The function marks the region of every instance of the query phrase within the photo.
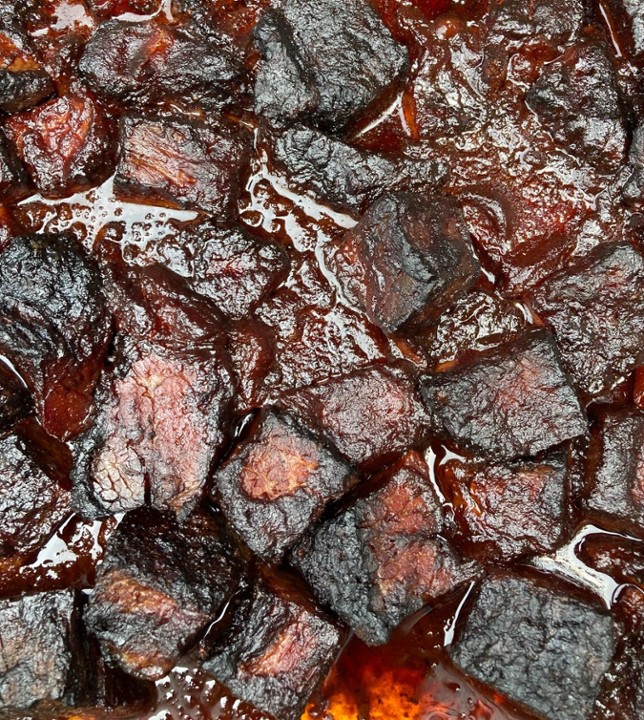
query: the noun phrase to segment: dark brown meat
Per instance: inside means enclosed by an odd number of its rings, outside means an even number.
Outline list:
[[[3,363],[0,363],[0,434],[8,431],[17,422],[31,413],[33,409],[31,397],[27,389],[19,377]]]

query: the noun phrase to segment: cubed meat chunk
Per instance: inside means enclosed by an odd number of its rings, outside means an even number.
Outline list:
[[[332,619],[318,609],[310,599],[286,579],[271,577],[264,581],[258,581],[249,600],[241,605],[229,634],[225,636],[211,658],[204,663],[204,669],[229,688],[236,697],[281,720],[299,720],[311,695],[323,679],[342,646],[344,635]]]
[[[288,276],[289,260],[286,251],[277,244],[261,241],[239,227],[225,227],[209,222],[183,232],[178,239],[178,244],[187,254],[185,275],[189,286],[196,292],[211,300],[226,317],[236,320],[242,320]]]
[[[275,343],[272,334],[267,326],[255,319],[241,321],[227,330],[230,357],[235,384],[234,410],[239,414],[245,414],[264,405],[267,393],[266,378],[274,367],[275,361]]]
[[[114,130],[100,106],[87,95],[70,94],[50,101],[31,110],[14,115],[6,120],[4,128],[19,157],[23,161],[34,184],[42,195],[49,198],[61,198],[98,184],[108,177],[113,169]]]
[[[213,215],[226,217],[232,213],[240,184],[240,175],[247,159],[247,138],[230,124],[223,121],[193,122],[189,123],[175,119],[160,119],[126,118],[122,126],[121,152],[114,182],[115,191],[118,197],[129,201],[200,210]]]
[[[195,514],[181,525],[169,514],[143,509],[127,515],[110,539],[85,616],[86,627],[99,640],[103,653],[126,672],[143,679],[155,680],[163,676],[173,667],[180,655],[206,626],[220,614],[243,583],[232,549],[223,531],[213,517],[201,512]]]
[[[351,463],[365,467],[394,456],[403,451],[421,446],[427,433],[429,422],[414,380],[403,366],[374,366],[340,378],[331,380],[303,389],[283,398],[280,403],[285,409],[303,420],[306,425],[319,431],[321,436],[337,447]]]
[[[451,650],[451,657],[465,672],[540,716],[550,718],[565,717],[570,720],[588,720],[598,695],[603,678],[609,668],[615,651],[619,628],[613,619],[599,608],[564,592],[558,588],[542,586],[536,580],[509,576],[492,576],[484,581],[476,596],[462,632]]]
[[[481,291],[474,291],[463,296],[439,317],[436,322],[420,333],[415,333],[414,338],[427,353],[431,366],[436,372],[443,371],[466,360],[474,353],[490,350],[507,342],[526,329],[527,323],[524,314],[516,305],[505,300],[496,295]]]
[[[593,43],[579,43],[572,46],[558,59],[546,65],[540,77],[526,95],[526,102],[559,146],[579,159],[594,163],[607,172],[614,172],[623,161],[628,137],[626,123],[619,96],[615,71],[605,46]]]
[[[383,195],[367,212],[358,224],[347,232],[334,250],[328,264],[340,283],[347,299],[366,313],[370,320],[387,332],[393,332],[410,322],[420,324],[447,307],[476,281],[479,269],[460,208],[452,201],[445,198],[400,193]]]
[[[73,476],[79,509],[88,516],[104,516],[135,509],[147,503],[156,508],[170,510],[184,518],[201,498],[212,464],[227,440],[225,421],[231,393],[229,371],[217,347],[206,345],[189,349],[171,345],[120,337],[114,365],[104,371],[96,396],[97,411],[93,426],[74,443],[75,461]]]
[[[608,0],[607,5],[611,19],[614,24],[613,28],[617,30],[620,38],[634,60],[640,63],[644,60],[644,7],[639,0]]]
[[[19,200],[24,196],[29,194],[30,186],[29,179],[26,170],[17,157],[15,152],[8,142],[4,134],[0,131],[0,201],[5,202]]]
[[[253,421],[246,435],[215,474],[216,497],[230,524],[250,549],[265,560],[273,562],[279,561],[287,549],[292,546],[317,519],[329,502],[344,494],[354,481],[349,466],[332,450],[287,416],[268,411],[259,414]]]
[[[49,98],[56,90],[51,78],[38,60],[28,38],[15,18],[1,17],[0,22],[0,110],[9,113],[14,113],[29,109]]]
[[[532,0],[527,3],[522,0],[494,0],[491,16],[493,32],[507,41],[508,38],[522,40],[544,38],[559,43],[564,43],[572,38],[582,29],[585,18],[585,7],[584,0]]]
[[[76,630],[77,616],[75,596],[73,590],[27,596],[14,600],[0,599],[0,646],[2,650],[2,661],[0,665],[0,711],[8,707],[25,708],[40,700],[61,700],[69,688],[74,677],[73,656],[73,634]]]
[[[577,395],[561,365],[559,356],[551,336],[544,331],[534,331],[494,350],[480,354],[468,364],[454,370],[427,377],[423,384],[423,394],[434,425],[443,429],[451,439],[493,457],[508,459],[533,455],[585,433],[587,426],[585,413]]]
[[[8,431],[20,420],[29,415],[32,411],[32,402],[31,397],[26,387],[18,376],[8,367],[4,363],[0,362],[0,434]]]
[[[51,456],[45,458],[47,447],[36,448],[27,436],[19,432],[0,439],[0,513],[2,520],[0,527],[0,557],[31,551],[42,545],[71,514],[71,500],[65,468],[57,467]]]
[[[453,506],[458,540],[469,553],[484,561],[504,560],[508,561],[523,555],[551,553],[569,537],[571,528],[567,526],[567,504],[569,488],[566,453],[554,452],[536,460],[499,464],[460,459],[451,459],[437,468],[439,483]]]
[[[476,563],[463,562],[446,540],[439,536],[444,528],[441,505],[431,485],[427,464],[417,452],[411,452],[401,458],[396,464],[380,473],[374,480],[375,489],[320,526],[295,549],[292,560],[314,591],[320,602],[329,607],[366,643],[375,645],[387,642],[393,629],[402,621],[425,604],[433,602],[476,575]]]
[[[356,213],[363,212],[384,190],[396,188],[403,185],[410,188],[427,189],[439,185],[445,178],[445,165],[430,160],[394,159],[386,156],[363,151],[317,131],[298,126],[278,135],[271,146],[271,155],[279,167],[286,171],[287,179],[303,190],[311,192],[330,205]]]
[[[84,428],[92,401],[92,394],[111,338],[111,322],[97,265],[83,250],[77,241],[70,237],[47,235],[28,235],[14,238],[0,254],[0,349],[14,364],[32,392],[38,417],[46,430],[57,438],[65,439],[79,433]]]
[[[221,100],[222,94],[240,74],[241,62],[221,38],[208,38],[184,28],[177,30],[154,19],[137,22],[114,19],[101,24],[88,43],[79,64],[79,70],[89,87],[101,97],[126,106],[156,105],[172,101],[212,108]]]
[[[542,283],[531,295],[531,304],[540,317],[552,328],[565,365],[577,387],[590,399],[602,399],[644,359],[644,257],[627,243],[599,248],[578,265],[557,273]]]
[[[593,429],[587,469],[587,506],[590,511],[620,528],[644,534],[644,414],[637,411],[624,410],[606,414]]]
[[[644,586],[644,541],[620,535],[593,533],[584,538],[579,550],[579,555],[585,563],[600,572],[608,575],[623,584],[630,584]]]
[[[366,106],[406,68],[408,60],[405,48],[395,42],[374,10],[365,0],[287,0],[279,10],[269,11],[263,18],[254,32],[262,59],[259,67],[255,89],[255,105],[257,112],[277,124],[305,119],[332,129],[339,129],[355,114]]]

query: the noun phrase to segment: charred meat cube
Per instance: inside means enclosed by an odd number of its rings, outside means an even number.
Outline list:
[[[237,320],[244,318],[288,276],[289,260],[286,251],[277,244],[261,241],[239,227],[226,227],[211,223],[205,223],[183,233],[178,242],[184,248],[190,247],[186,273],[188,285],[196,292],[212,301],[226,317]]]
[[[10,430],[15,423],[27,416],[32,412],[32,404],[31,397],[27,389],[18,376],[7,367],[4,363],[0,363],[0,434]]]
[[[175,119],[148,120],[141,118],[126,118],[122,126],[121,153],[114,181],[115,192],[119,198],[134,202],[165,204],[175,207],[199,210],[218,216],[226,216],[232,213],[240,181],[240,174],[247,158],[247,144],[241,132],[222,120],[208,123],[197,121],[189,123]]]
[[[531,295],[531,303],[538,314],[553,329],[562,358],[576,385],[591,399],[603,398],[644,359],[644,257],[627,243],[599,248],[579,264],[552,276],[541,284]]]
[[[85,618],[86,627],[99,641],[103,652],[124,670],[137,677],[153,680],[161,677],[173,667],[179,656],[205,627],[212,620],[224,609],[240,586],[240,574],[227,538],[215,520],[204,513],[197,513],[181,525],[169,514],[142,509],[128,514],[110,539]]]
[[[342,646],[344,635],[332,619],[318,609],[307,595],[285,578],[271,577],[257,582],[248,601],[241,604],[228,635],[224,636],[220,645],[209,660],[204,663],[204,669],[229,688],[236,697],[281,720],[299,720],[310,697],[325,675]]]
[[[619,527],[644,534],[644,413],[626,410],[606,414],[593,429],[587,472],[587,506],[589,510]]]
[[[424,605],[433,602],[459,585],[471,579],[476,574],[476,564],[464,562],[439,534],[443,529],[442,507],[430,483],[428,466],[419,454],[410,452],[374,479],[375,490],[321,525],[294,550],[292,560],[314,591],[321,603],[331,608],[364,641],[373,645],[387,642],[392,631],[400,622]]]
[[[48,452],[47,447],[36,448],[31,437],[19,432],[0,439],[0,515],[2,519],[0,526],[0,557],[31,551],[43,544],[64,520],[71,516],[71,501],[66,470]]]
[[[599,608],[564,592],[559,588],[543,586],[535,580],[509,576],[493,576],[483,581],[462,631],[451,651],[451,657],[465,672],[541,716],[549,718],[565,717],[571,720],[588,720],[598,695],[604,675],[608,670],[615,651],[619,629],[614,620]]]
[[[634,59],[640,64],[644,58],[644,6],[637,0],[608,0],[607,5],[613,25],[617,30],[620,38]]]
[[[492,5],[492,29],[495,34],[504,39],[536,39],[540,36],[558,43],[563,43],[571,39],[582,29],[585,18],[585,0],[533,0],[527,3],[522,0],[496,0]]]
[[[453,506],[458,539],[469,552],[481,560],[509,560],[527,554],[543,554],[552,552],[564,542],[570,533],[566,525],[566,512],[568,493],[567,463],[565,452],[554,452],[540,459],[502,464],[452,459],[437,468],[440,484]]]
[[[627,128],[619,97],[615,70],[608,55],[607,48],[599,44],[579,43],[570,47],[562,56],[545,67],[540,77],[527,94],[526,101],[529,107],[558,144],[569,153],[582,160],[590,161],[608,172],[614,172],[623,161],[627,140]]]
[[[393,332],[409,322],[420,324],[432,314],[437,314],[471,286],[477,279],[479,268],[460,209],[453,201],[443,198],[399,193],[384,195],[369,209],[358,225],[348,231],[334,250],[328,265],[339,281],[348,300],[366,313],[370,320],[388,332]]]
[[[622,583],[644,586],[644,541],[619,535],[598,533],[585,536],[578,552],[583,561],[598,571],[608,575]]]
[[[423,189],[431,188],[441,183],[445,176],[445,166],[430,160],[394,159],[355,148],[318,131],[298,126],[279,135],[272,144],[271,155],[278,165],[286,171],[288,180],[305,190],[310,191],[332,205],[356,213],[363,211],[385,190],[402,186]]]
[[[26,34],[20,26],[15,17],[0,17],[0,109],[8,113],[20,112],[39,104],[55,93],[55,87],[51,78],[38,60]]]
[[[72,590],[54,593],[45,593],[12,600],[0,599],[0,646],[2,650],[2,661],[0,665],[0,710],[10,707],[25,708],[40,700],[59,700],[64,697],[74,677],[73,657],[74,645],[73,635],[76,629],[76,610],[75,595]]]
[[[9,144],[4,134],[0,131],[0,202],[14,201],[18,200],[29,193],[29,180],[26,170],[17,157],[13,149]]]
[[[244,414],[263,405],[267,395],[266,378],[274,367],[275,359],[275,343],[272,334],[267,326],[255,319],[242,321],[227,329],[229,350],[233,374],[235,382],[235,411],[240,414]]]
[[[587,426],[585,412],[561,365],[558,353],[549,334],[544,331],[535,331],[490,352],[482,353],[468,364],[458,369],[427,377],[423,385],[423,394],[434,425],[443,429],[451,439],[484,453],[504,460],[533,455],[585,433]]]
[[[89,188],[107,178],[113,168],[113,130],[100,106],[87,95],[66,95],[26,112],[12,116],[5,123],[5,132],[13,144],[19,157],[24,163],[35,186],[43,196],[51,198],[65,197],[83,189]]]
[[[278,561],[287,549],[293,545],[316,520],[330,501],[344,494],[354,481],[349,466],[335,453],[289,417],[270,410],[256,416],[246,435],[215,474],[216,497],[230,524],[252,551],[267,561]]]
[[[230,378],[225,359],[215,344],[190,348],[120,337],[114,366],[105,370],[96,394],[97,411],[93,426],[74,443],[75,461],[73,476],[79,509],[89,516],[104,516],[135,509],[147,503],[158,509],[168,509],[183,517],[196,505],[203,491],[213,462],[226,440],[225,419],[230,400]]]
[[[104,359],[111,334],[111,324],[98,267],[73,238],[41,234],[15,237],[4,251],[0,252],[0,348],[10,359],[25,380],[34,397],[37,414],[45,429],[54,436],[65,439],[81,431],[85,424],[92,400],[92,394]]]
[[[424,409],[414,380],[404,367],[374,366],[337,379],[333,379],[298,391],[283,398],[280,403],[288,412],[302,419],[307,426],[315,429],[339,450],[353,464],[367,466],[422,444],[428,429],[429,419]]]
[[[259,67],[255,90],[255,105],[257,112],[277,124],[309,118],[317,124],[334,129],[340,128],[356,113],[365,107],[407,67],[407,55],[405,49],[395,42],[374,10],[365,0],[287,0],[279,10],[270,11],[263,18],[254,32],[262,59]]]
[[[427,353],[431,364],[436,372],[448,369],[452,366],[466,360],[472,353],[482,352],[502,345],[526,329],[527,323],[524,315],[517,306],[495,295],[482,291],[473,291],[462,297],[447,310],[427,329],[415,334],[414,338]]]
[[[222,38],[212,37],[208,39],[186,28],[176,29],[160,23],[154,19],[136,22],[115,19],[103,23],[92,36],[79,63],[79,70],[89,87],[101,97],[126,106],[156,105],[164,101],[177,101],[213,108],[223,93],[240,74],[240,62]]]

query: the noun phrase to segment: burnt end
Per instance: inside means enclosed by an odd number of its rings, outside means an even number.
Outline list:
[[[208,38],[184,28],[172,28],[153,19],[140,22],[131,22],[115,19],[101,24],[88,43],[79,64],[80,73],[90,88],[102,98],[127,106],[155,105],[172,101],[212,108],[221,101],[222,95],[241,74],[241,62],[223,40],[214,36]]]
[[[72,476],[74,482],[78,508],[87,516],[104,516],[135,509],[147,503],[156,508],[169,510],[184,518],[201,498],[213,462],[227,439],[225,421],[231,393],[230,375],[219,350],[211,345],[192,349],[121,337],[118,345],[115,365],[104,372],[96,396],[97,411],[92,428],[74,442],[75,464]]]
[[[615,651],[619,628],[613,619],[598,607],[566,594],[559,589],[540,585],[534,580],[508,576],[494,576],[484,580],[476,596],[460,636],[450,651],[452,659],[465,672],[541,716],[552,718],[564,716],[572,720],[588,720],[596,700],[604,675],[608,671]]]
[[[143,679],[154,680],[160,678],[172,668],[181,654],[197,636],[226,606],[240,587],[239,560],[235,558],[225,534],[212,516],[198,512],[181,525],[169,514],[143,509],[127,515],[110,539],[85,616],[86,627],[98,640],[105,655],[128,673]]]
[[[565,452],[555,452],[536,460],[497,464],[453,459],[437,467],[439,483],[452,504],[459,543],[471,554],[483,561],[508,561],[524,555],[551,553],[569,537],[571,530],[567,523],[568,479],[568,467]]]
[[[255,90],[255,108],[276,124],[308,118],[318,125],[337,130],[379,95],[407,66],[407,54],[404,47],[395,42],[373,8],[364,0],[288,0],[280,10],[267,13],[256,28],[255,36],[261,57]]]
[[[404,367],[374,366],[341,378],[330,380],[283,397],[280,402],[281,406],[296,417],[301,418],[308,427],[315,428],[324,438],[335,446],[352,463],[366,468],[406,450],[421,446],[428,430],[429,419],[424,409],[414,380]]]
[[[0,439],[0,513],[2,520],[0,527],[0,557],[31,551],[41,546],[72,513],[70,491],[61,484],[67,479],[63,468],[51,467],[51,461],[44,462],[42,456],[48,449],[33,447],[33,440],[19,432]]]
[[[493,32],[501,37],[522,40],[544,38],[559,43],[563,43],[571,39],[580,32],[584,24],[586,7],[583,0],[535,0],[526,4],[523,0],[495,0],[491,15]]]
[[[589,161],[607,172],[614,172],[623,161],[628,138],[625,118],[621,107],[615,71],[605,47],[599,44],[579,43],[571,47],[559,58],[546,66],[540,77],[527,94],[526,103],[560,147],[581,160]]]
[[[482,291],[473,291],[460,298],[429,327],[414,335],[414,340],[424,349],[435,372],[442,371],[467,360],[473,353],[483,352],[502,345],[526,330],[527,322],[521,310],[515,305],[495,295]]]
[[[20,378],[5,365],[0,362],[0,434],[4,433],[11,429],[17,422],[26,417],[32,412],[33,408],[30,394]]]
[[[230,524],[250,549],[265,560],[273,562],[279,561],[286,550],[294,544],[318,518],[328,503],[342,495],[355,481],[348,465],[316,438],[289,417],[270,410],[261,413],[255,418],[247,434],[217,471],[214,478],[216,497]]]
[[[0,711],[9,707],[26,708],[40,700],[62,700],[74,677],[73,661],[74,637],[76,622],[76,604],[74,591],[65,591],[27,596],[14,600],[0,600],[0,644],[3,648],[0,669]]]
[[[586,503],[588,510],[620,528],[640,533],[644,533],[644,446],[642,442],[644,435],[644,413],[626,410],[606,414],[593,429],[587,469],[587,496]]]
[[[242,320],[288,276],[289,261],[287,252],[278,245],[257,239],[241,228],[219,226],[213,223],[205,223],[185,232],[177,240],[182,247],[191,247],[191,255],[187,264],[187,284],[196,292],[212,301],[225,316],[234,320]]]
[[[627,202],[631,203],[637,206],[644,200],[644,124],[640,123],[634,130],[628,158],[628,167],[630,174],[624,184],[622,193]]]
[[[382,196],[367,212],[358,224],[346,233],[333,252],[328,264],[340,283],[347,299],[366,313],[370,320],[387,332],[393,332],[410,322],[420,324],[447,307],[476,281],[479,268],[460,209],[456,203],[444,198],[399,193]]]
[[[255,319],[241,321],[228,329],[228,342],[233,376],[235,383],[235,412],[243,414],[263,406],[266,399],[266,378],[274,367],[275,361],[275,343],[271,332],[267,326]]]
[[[234,126],[222,120],[204,122],[196,121],[189,123],[176,119],[149,120],[141,118],[126,118],[122,124],[121,153],[114,181],[115,192],[119,198],[134,202],[165,204],[174,207],[200,210],[210,214],[227,217],[233,213],[235,201],[240,187],[240,175],[248,157],[248,138]]]
[[[308,596],[282,578],[273,577],[265,581],[257,581],[249,600],[240,606],[230,632],[203,667],[218,680],[228,686],[236,697],[281,720],[299,720],[309,699],[326,674],[331,664],[340,652],[344,639],[344,634],[332,619],[318,609]]]
[[[424,605],[433,602],[475,576],[478,568],[474,562],[463,562],[446,540],[438,535],[443,531],[442,507],[431,485],[427,464],[419,454],[412,451],[374,479],[375,490],[321,525],[294,550],[291,560],[304,576],[322,604],[329,606],[366,644],[375,645],[387,642],[393,629],[403,620]]]
[[[482,353],[466,366],[426,378],[423,384],[423,394],[434,425],[443,429],[449,437],[457,442],[499,459],[511,459],[521,456],[530,456],[583,434],[587,431],[587,420],[582,406],[562,367],[553,341],[546,331],[535,331],[490,352]]]
[[[553,329],[562,358],[576,385],[590,399],[603,398],[644,359],[644,257],[627,243],[599,248],[579,264],[552,276],[543,282],[531,295],[531,303],[538,314]]]
[[[0,201],[5,202],[18,200],[30,193],[30,182],[26,170],[16,155],[14,150],[9,144],[4,134],[0,131]]]
[[[87,95],[71,94],[53,100],[29,111],[11,116],[5,121],[4,128],[19,157],[23,161],[36,188],[44,197],[61,198],[98,184],[108,177],[113,168],[113,128],[99,105]]]
[[[628,584],[644,586],[644,541],[619,535],[605,534],[592,534],[585,537],[579,549],[579,554],[584,563],[601,572],[610,576],[623,584]]]
[[[28,235],[14,238],[0,254],[0,348],[17,368],[33,394],[37,414],[45,429],[57,438],[65,439],[79,433],[85,425],[92,401],[92,395],[106,352],[111,333],[111,319],[107,308],[100,275],[96,264],[72,237],[44,235]]]
[[[35,106],[49,98],[56,90],[51,78],[38,60],[28,38],[15,17],[0,17],[0,110],[9,113],[21,112]]]
[[[427,189],[439,185],[445,178],[445,167],[438,162],[407,159],[401,160],[363,151],[317,131],[298,126],[278,135],[272,144],[271,155],[278,165],[286,171],[288,180],[306,191],[310,191],[333,206],[356,213],[364,211],[383,191],[403,185],[407,188]]]
[[[620,39],[629,52],[632,58],[639,64],[644,60],[644,6],[637,0],[608,0],[607,5],[611,19]]]

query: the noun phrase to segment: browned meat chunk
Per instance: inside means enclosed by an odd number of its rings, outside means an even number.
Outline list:
[[[351,463],[364,466],[374,465],[401,452],[421,445],[425,437],[429,422],[414,381],[404,367],[385,367],[375,366],[338,379],[334,379],[301,390],[282,399],[281,404],[286,410],[299,417],[310,427],[318,429],[322,436],[339,449]]]
[[[644,414],[634,411],[620,411],[606,414],[593,430],[587,473],[587,506],[589,510],[620,528],[644,533]]]
[[[272,578],[265,582],[257,582],[249,601],[241,606],[230,633],[224,637],[220,647],[204,665],[204,669],[230,688],[234,695],[281,720],[298,720],[313,692],[322,680],[342,646],[343,635],[332,619],[316,608],[312,601],[284,579]]]
[[[627,140],[627,128],[619,97],[615,72],[606,48],[602,45],[589,43],[573,45],[558,59],[546,66],[540,77],[527,94],[526,99],[528,106],[537,116],[542,124],[560,146],[574,156],[596,163],[608,172],[616,170],[623,161]]]
[[[111,323],[97,266],[74,239],[62,236],[31,235],[14,238],[5,250],[0,253],[0,347],[18,369],[33,394],[39,419],[47,431],[59,438],[68,438],[80,432],[85,425],[92,400],[92,393],[104,359],[110,337]]]
[[[600,248],[580,264],[552,276],[532,293],[531,302],[538,315],[552,327],[564,362],[576,385],[591,399],[603,398],[644,359],[644,257],[627,243]]]
[[[432,326],[418,334],[414,334],[414,338],[427,353],[431,364],[435,372],[444,371],[455,365],[465,361],[474,353],[486,351],[503,344],[526,329],[527,322],[519,307],[495,295],[480,291],[474,291],[459,299],[454,305],[444,312]]]
[[[258,71],[255,89],[255,108],[275,124],[305,119],[333,129],[339,129],[358,111],[365,107],[404,70],[407,64],[407,53],[403,47],[394,41],[378,16],[365,0],[287,0],[280,9],[266,13],[254,32],[262,58]]]
[[[221,100],[222,94],[240,74],[240,61],[222,39],[214,37],[208,39],[186,28],[176,29],[152,20],[133,22],[116,19],[103,23],[92,36],[79,63],[79,70],[91,89],[101,97],[125,105],[154,105],[170,101],[187,103],[211,108]]]
[[[644,541],[619,535],[597,533],[586,536],[581,544],[579,554],[584,562],[600,572],[604,573],[624,584],[634,584],[644,587]]]
[[[5,202],[14,200],[18,200],[29,193],[29,180],[25,168],[18,159],[13,149],[9,144],[4,134],[0,131],[0,201]]]
[[[131,201],[158,204],[200,210],[216,216],[226,216],[232,213],[240,183],[240,175],[247,158],[245,137],[233,126],[223,121],[195,122],[188,123],[180,120],[148,120],[140,118],[126,118],[122,127],[122,148],[114,182],[117,197]]]
[[[64,468],[57,467],[50,456],[45,458],[48,449],[33,447],[27,436],[19,433],[10,435],[0,440],[0,513],[2,520],[0,527],[0,557],[30,551],[42,545],[65,519],[71,516],[71,500],[69,489],[65,486],[68,482]]]
[[[639,0],[608,0],[607,5],[611,19],[614,23],[613,27],[617,29],[620,38],[634,60],[641,64],[644,59],[644,7]]]
[[[451,652],[452,658],[465,672],[543,717],[554,718],[564,716],[570,720],[588,720],[600,690],[601,683],[614,655],[619,629],[613,619],[598,607],[577,599],[559,589],[543,586],[535,580],[508,576],[494,576],[484,581],[476,597],[464,627]]]
[[[85,514],[102,516],[134,509],[146,503],[160,509],[169,509],[183,517],[194,507],[203,492],[213,461],[222,448],[226,439],[224,420],[230,400],[230,376],[217,348],[212,346],[188,349],[159,343],[121,338],[114,367],[104,371],[96,396],[97,414],[91,429],[75,442],[76,461],[73,476],[79,505]]]
[[[582,28],[585,17],[585,7],[584,0],[532,0],[526,3],[522,0],[494,0],[492,7],[492,28],[494,33],[502,37],[516,39],[536,39],[540,36],[559,43],[565,42],[575,36]]]
[[[252,551],[267,561],[278,561],[287,549],[292,546],[317,519],[329,502],[344,494],[354,481],[349,468],[334,452],[287,416],[264,411],[254,419],[247,433],[215,475],[216,497],[230,524]]]
[[[236,413],[246,413],[263,405],[266,399],[266,378],[274,367],[275,360],[274,339],[268,328],[262,323],[256,320],[241,321],[228,329],[228,341],[236,392],[234,400]]]
[[[428,467],[420,455],[412,452],[400,459],[395,465],[379,474],[374,481],[376,489],[336,516],[326,521],[295,549],[292,560],[311,586],[321,603],[330,607],[364,641],[373,645],[387,642],[392,631],[400,622],[424,605],[434,601],[476,575],[476,564],[463,561],[440,535],[444,528],[441,505],[430,483]]]
[[[439,482],[453,506],[458,539],[469,552],[482,560],[509,560],[527,554],[542,554],[551,553],[566,540],[570,533],[566,520],[568,492],[566,453],[556,451],[538,460],[500,464],[452,459],[438,467]]]
[[[481,354],[465,367],[425,378],[423,393],[434,424],[444,430],[449,438],[491,456],[506,459],[535,454],[585,433],[587,426],[585,412],[561,365],[554,343],[547,332],[535,331],[497,349]]]
[[[61,700],[74,679],[73,652],[76,620],[75,598],[73,590],[28,596],[15,600],[0,600],[0,646],[2,650],[2,661],[0,665],[0,711],[10,706],[26,708],[40,700]]]
[[[171,515],[144,510],[128,514],[110,539],[85,618],[87,629],[98,638],[103,652],[124,670],[137,677],[154,680],[160,678],[173,667],[180,655],[206,626],[226,607],[240,586],[239,560],[235,560],[227,539],[214,519],[204,513],[197,513],[180,526]]]
[[[8,431],[17,422],[31,413],[32,409],[32,403],[30,395],[27,389],[16,374],[9,369],[4,363],[0,363],[0,434]]]
[[[97,184],[108,177],[113,168],[113,129],[99,105],[86,95],[66,95],[26,112],[12,116],[5,123],[5,132],[15,147],[18,155],[24,163],[35,186],[42,195],[52,198],[64,197]]]
[[[368,211],[357,226],[348,231],[333,252],[328,265],[338,279],[348,300],[366,313],[370,320],[388,332],[394,332],[410,321],[419,324],[444,309],[476,281],[479,268],[460,209],[454,202],[444,198],[405,194],[392,194],[381,197]]]

